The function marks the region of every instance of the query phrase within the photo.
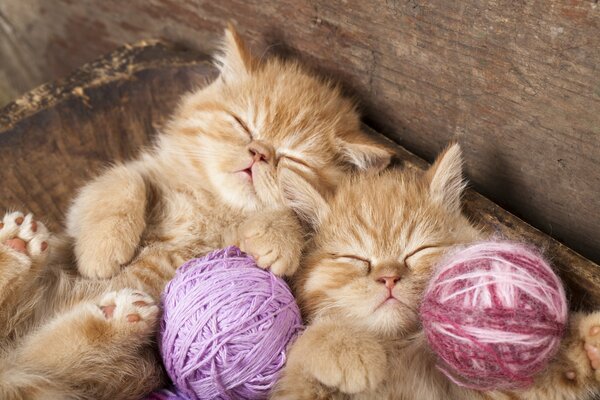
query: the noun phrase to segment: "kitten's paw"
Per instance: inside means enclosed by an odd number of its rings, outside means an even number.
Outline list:
[[[271,238],[268,234],[260,233],[253,229],[244,233],[248,234],[241,240],[240,245],[241,250],[253,256],[258,266],[262,268],[269,269],[275,274],[280,276],[287,275],[292,275],[296,270],[298,266],[296,255],[289,251],[284,243],[278,243],[276,239]]]
[[[106,279],[116,275],[121,270],[122,266],[127,264],[134,256],[137,244],[130,240],[125,240],[126,236],[121,236],[121,233],[116,230],[108,235],[100,235],[89,238],[83,237],[78,237],[75,247],[75,251],[77,258],[78,269],[81,274],[87,278],[100,279]]]
[[[158,319],[159,309],[152,297],[143,292],[132,289],[125,289],[117,291],[111,292],[105,294],[98,303],[98,307],[107,321],[112,322],[116,327],[131,331],[135,331],[141,334],[148,334],[153,332]]]
[[[346,397],[333,388],[327,387],[323,385],[311,378],[305,376],[301,370],[292,370],[286,367],[271,392],[269,398],[271,400],[333,400],[342,399]]]
[[[595,312],[584,317],[579,324],[580,334],[583,339],[583,346],[589,360],[590,367],[595,371],[596,380],[600,381],[600,312]]]
[[[343,327],[327,324],[314,329],[308,328],[303,337],[303,352],[307,353],[304,357],[304,367],[316,380],[329,387],[338,388],[342,393],[353,394],[373,390],[384,380],[387,363],[387,359],[385,351],[382,345],[372,338],[357,332],[345,331]]]
[[[345,349],[340,349],[340,353],[336,354],[330,353],[323,357],[323,361],[329,366],[311,371],[316,379],[327,386],[338,388],[342,393],[352,394],[374,390],[384,378],[385,358],[366,353],[354,353]]]
[[[32,214],[25,215],[20,212],[13,212],[5,214],[0,224],[0,244],[6,246],[19,253],[19,257],[24,259],[30,263],[40,264],[44,262],[48,254],[49,244],[49,232],[43,223],[35,220]]]
[[[240,249],[254,257],[258,265],[262,268],[268,268],[275,274],[280,276],[293,274],[298,268],[303,242],[301,227],[297,221],[288,216],[277,213],[270,215],[264,213],[262,218],[252,218],[239,227]]]

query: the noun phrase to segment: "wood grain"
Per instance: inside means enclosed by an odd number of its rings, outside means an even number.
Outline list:
[[[135,155],[141,146],[149,144],[156,132],[165,121],[181,95],[215,76],[216,71],[206,57],[196,53],[182,51],[163,43],[146,41],[119,50],[76,71],[65,80],[44,85],[26,94],[0,111],[0,159],[6,168],[1,168],[0,179],[2,186],[0,197],[0,210],[13,209],[27,210],[41,216],[52,230],[60,230],[66,209],[75,191],[110,162],[128,159]]]
[[[27,94],[0,112],[0,159],[11,168],[0,168],[1,195],[0,209],[15,208],[34,212],[45,220],[54,231],[60,230],[65,212],[74,193],[86,180],[100,172],[109,162],[131,158],[140,147],[148,144],[169,115],[180,96],[191,88],[204,84],[216,76],[216,71],[201,54],[182,50],[161,42],[145,42],[122,48],[95,62],[84,66],[62,81],[45,85]],[[464,203],[465,211],[473,221],[487,231],[512,239],[530,242],[544,249],[570,289],[572,308],[587,308],[600,305],[600,281],[599,266],[514,216],[474,191],[468,189]],[[396,148],[398,161],[410,168],[426,168],[426,162],[373,130],[364,126],[373,136]]]
[[[273,52],[295,55],[342,82],[363,104],[368,123],[410,150],[429,160],[450,140],[461,142],[466,156],[467,171],[475,188],[524,219],[596,261],[600,260],[600,148],[600,5],[594,0],[466,0],[462,1],[376,0],[284,0],[265,2],[256,0],[188,1],[158,0],[102,1],[84,0],[2,0],[0,10],[18,41],[22,64],[34,78],[53,79],[125,42],[152,37],[166,38],[205,51],[218,38],[227,19],[232,19],[261,54],[268,45]]]

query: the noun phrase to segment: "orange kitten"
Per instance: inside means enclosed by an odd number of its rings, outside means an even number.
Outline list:
[[[68,213],[68,234],[72,237],[77,269],[86,279],[76,275],[71,263],[60,264],[60,245],[39,222],[20,213],[8,213],[0,226],[0,399],[136,399],[164,382],[152,345],[158,312],[155,300],[182,261],[234,243],[255,257],[259,265],[283,276],[295,273],[304,241],[302,227],[284,203],[278,183],[281,172],[293,167],[321,191],[330,190],[351,165],[361,169],[386,167],[391,152],[376,144],[360,131],[359,119],[353,105],[334,85],[306,73],[297,63],[271,59],[261,62],[253,58],[232,29],[226,31],[222,54],[218,58],[221,74],[214,83],[185,97],[154,147],[133,161],[112,167],[82,189]]]
[[[287,194],[295,197],[294,205],[312,222],[316,230],[301,269],[295,279],[298,300],[310,324],[291,349],[283,376],[272,396],[273,399],[374,399],[456,400],[469,399],[556,399],[571,400],[588,398],[600,388],[600,313],[571,315],[569,332],[556,359],[536,379],[534,386],[527,390],[478,392],[457,387],[435,368],[435,357],[429,349],[420,326],[418,311],[421,296],[438,258],[451,246],[473,242],[484,237],[461,213],[460,199],[463,188],[460,148],[456,145],[447,150],[426,173],[412,170],[392,170],[377,174],[365,174],[346,179],[333,198],[325,199],[293,173],[286,172],[282,180]],[[390,292],[396,299],[389,301]]]

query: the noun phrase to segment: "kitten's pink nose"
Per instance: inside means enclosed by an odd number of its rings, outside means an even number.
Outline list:
[[[251,143],[248,147],[248,149],[252,156],[255,162],[262,161],[270,161],[272,156],[272,152],[268,145],[265,144],[260,141],[256,140]]]
[[[395,286],[396,283],[400,280],[400,276],[388,276],[384,277],[381,277],[376,281],[383,284],[385,284],[386,288],[391,289]]]

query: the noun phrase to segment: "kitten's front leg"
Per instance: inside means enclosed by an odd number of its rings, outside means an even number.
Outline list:
[[[142,233],[145,227],[146,197],[146,187],[143,177],[129,165],[114,167],[83,188],[73,203],[67,215],[67,232],[74,240],[74,249],[79,270],[82,275],[92,278],[107,278],[113,276],[133,258],[138,247]]]
[[[273,210],[264,211],[254,214],[239,226],[236,240],[232,244],[238,245],[241,249],[254,257],[258,265],[263,268],[268,268],[277,275],[284,276],[289,276],[294,274],[298,267],[304,242],[304,234],[302,226],[291,210],[281,208]]]
[[[314,325],[309,326],[293,345],[290,351],[287,364],[282,378],[274,392],[274,398],[279,399],[293,398],[295,393],[311,393],[315,396],[322,396],[329,399],[337,391],[347,394],[353,394],[373,390],[384,380],[387,363],[387,357],[384,347],[372,336],[355,328],[332,322],[318,322]]]

